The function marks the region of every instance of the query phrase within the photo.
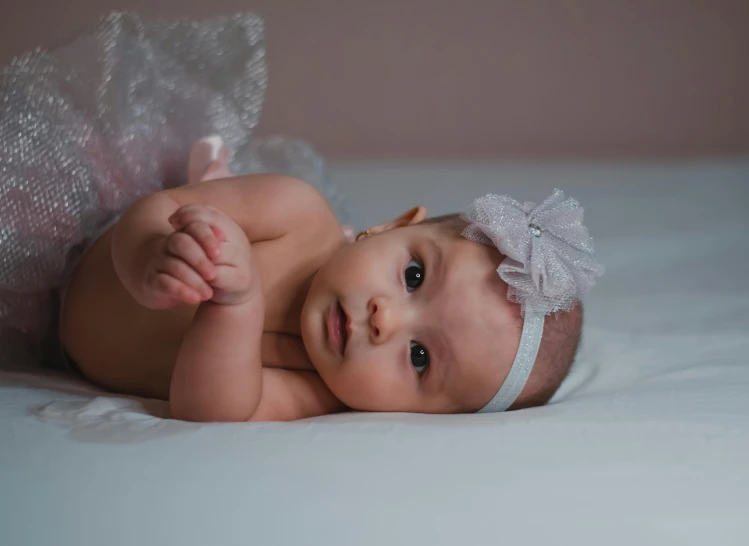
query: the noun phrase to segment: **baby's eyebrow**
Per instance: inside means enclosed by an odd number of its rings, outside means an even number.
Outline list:
[[[428,271],[427,274],[431,276],[436,274],[436,279],[434,282],[434,289],[442,285],[442,281],[444,277],[444,256],[442,248],[434,238],[428,237],[426,240],[433,258],[434,263],[433,266],[434,271]]]

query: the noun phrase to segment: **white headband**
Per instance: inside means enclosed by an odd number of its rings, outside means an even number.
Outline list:
[[[499,390],[494,396],[491,401],[477,412],[481,413],[503,412],[511,406],[520,394],[529,377],[536,359],[541,342],[544,322],[544,315],[538,314],[527,314],[524,320],[519,348],[509,373],[507,377]]]
[[[595,283],[595,278],[603,274],[604,267],[593,259],[593,242],[582,223],[583,211],[578,202],[556,189],[550,197],[538,206],[531,202],[522,204],[506,196],[490,194],[475,201],[471,209],[463,218],[469,224],[462,232],[463,237],[478,243],[496,247],[505,257],[497,269],[500,276],[508,285],[507,298],[520,304],[524,322],[518,351],[507,378],[492,400],[478,412],[501,412],[509,408],[517,399],[531,374],[541,342],[545,315],[570,310]]]

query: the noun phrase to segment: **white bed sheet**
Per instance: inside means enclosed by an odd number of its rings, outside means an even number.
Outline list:
[[[333,177],[357,206],[359,228],[424,201],[436,214],[461,209],[482,192],[505,191],[521,199],[541,199],[554,186],[583,201],[589,226],[608,270],[588,300],[582,352],[570,377],[551,406],[507,414],[439,417],[389,414],[346,414],[286,424],[189,424],[162,419],[164,404],[109,396],[68,378],[0,372],[0,544],[7,546],[273,544],[375,545],[534,544],[616,545],[647,544],[749,545],[749,160],[659,164],[537,165],[337,165]]]

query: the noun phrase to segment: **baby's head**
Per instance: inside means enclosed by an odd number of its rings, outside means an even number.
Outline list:
[[[491,410],[526,408],[547,403],[565,377],[577,351],[582,321],[582,306],[575,300],[564,301],[561,308],[547,315],[522,300],[516,281],[499,276],[516,250],[497,246],[473,232],[483,224],[470,217],[456,215],[427,219],[424,207],[416,207],[389,223],[370,229],[357,241],[340,248],[320,270],[313,281],[302,312],[302,333],[309,356],[324,381],[339,399],[353,409],[369,411],[397,411],[427,413],[465,413],[479,411],[488,405]]]

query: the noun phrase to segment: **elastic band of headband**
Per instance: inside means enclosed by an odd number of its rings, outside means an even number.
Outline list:
[[[516,400],[523,389],[532,371],[539,349],[542,337],[545,315],[537,313],[529,314],[525,317],[519,346],[516,356],[509,373],[501,387],[489,403],[479,410],[479,413],[500,412],[507,410]]]

